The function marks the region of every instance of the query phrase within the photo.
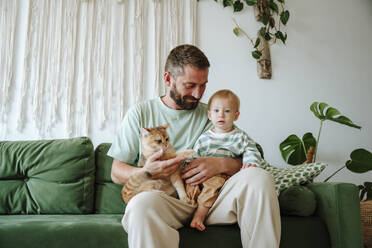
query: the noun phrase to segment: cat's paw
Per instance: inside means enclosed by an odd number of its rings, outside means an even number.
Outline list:
[[[192,158],[196,156],[196,154],[194,150],[186,150],[182,152],[178,155],[180,155],[183,156],[187,158]]]

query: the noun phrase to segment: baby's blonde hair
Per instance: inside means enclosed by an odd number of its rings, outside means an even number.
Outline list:
[[[236,111],[239,111],[240,107],[240,101],[237,95],[232,92],[231,90],[225,89],[224,90],[220,90],[214,93],[210,98],[208,102],[208,110],[210,110],[210,107],[214,99],[228,99],[233,105],[236,109]]]

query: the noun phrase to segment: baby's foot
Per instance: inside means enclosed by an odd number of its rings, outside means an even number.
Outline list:
[[[197,230],[201,231],[205,230],[204,221],[209,209],[209,208],[202,206],[198,206],[198,207],[195,212],[192,220],[190,225],[192,228],[196,228]]]
[[[186,196],[185,196],[181,198],[180,199],[180,200],[188,204],[192,205],[192,201]]]

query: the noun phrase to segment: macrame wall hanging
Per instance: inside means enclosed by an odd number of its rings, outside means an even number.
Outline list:
[[[6,125],[9,113],[10,97],[11,91],[10,93],[11,86],[14,82],[13,71],[13,48],[15,41],[15,32],[17,13],[17,1],[0,1],[0,28],[2,36],[0,43],[0,127]],[[3,127],[0,131],[0,135],[5,132]]]
[[[0,96],[0,139],[12,139],[12,133],[21,133],[26,129],[31,129],[40,138],[59,138],[86,135],[91,137],[92,133],[107,128],[116,129],[129,106],[137,102],[164,94],[165,90],[163,79],[164,64],[168,53],[174,46],[184,43],[196,43],[196,0],[139,0],[133,1],[119,0],[30,0],[26,3],[18,0],[13,1],[0,1],[0,27],[4,36],[0,41],[0,77],[1,81]],[[24,47],[24,55],[15,65],[12,52],[16,50],[15,43]],[[19,63],[23,69],[17,83],[14,79],[13,74]],[[17,41],[16,30],[25,30],[24,40]],[[17,17],[20,12],[28,15],[18,17],[27,21],[16,23]]]

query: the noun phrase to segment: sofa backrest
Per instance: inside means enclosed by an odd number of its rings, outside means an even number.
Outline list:
[[[93,145],[89,138],[84,137],[70,139],[31,141],[6,141],[0,142],[0,214],[68,214],[93,213],[94,182],[95,166]]]
[[[121,197],[121,192],[122,186],[113,183],[110,176],[113,159],[106,154],[111,146],[111,143],[104,143],[97,146],[95,152],[96,170],[95,193],[95,213],[99,213],[103,214],[110,213],[115,214],[124,213],[125,207],[126,206]]]

